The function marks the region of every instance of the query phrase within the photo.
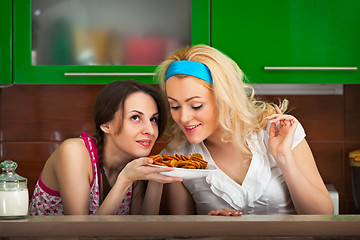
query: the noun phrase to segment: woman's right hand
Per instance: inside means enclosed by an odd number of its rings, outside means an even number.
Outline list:
[[[294,135],[298,124],[298,120],[294,116],[290,115],[283,114],[277,106],[275,106],[276,114],[271,115],[266,118],[272,121],[269,132],[269,139],[268,144],[269,150],[279,166],[281,167],[286,164],[287,160],[285,159],[291,159],[292,153],[292,144]],[[276,123],[280,124],[276,127]]]
[[[153,160],[150,158],[144,157],[142,158],[135,159],[128,163],[120,173],[118,179],[121,175],[122,176],[126,179],[131,183],[138,180],[150,180],[158,182],[163,183],[182,182],[182,178],[178,177],[174,177],[166,176],[159,173],[162,172],[168,172],[173,170],[173,168],[169,167],[160,167],[162,168],[150,166],[148,165],[153,163]]]

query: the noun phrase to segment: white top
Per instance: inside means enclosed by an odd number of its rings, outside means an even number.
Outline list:
[[[248,171],[241,185],[234,181],[221,170],[216,165],[204,143],[193,145],[189,143],[185,143],[180,149],[175,152],[170,152],[165,149],[160,153],[190,155],[196,152],[201,153],[206,161],[217,168],[215,171],[211,171],[206,177],[197,179],[185,180],[183,182],[185,186],[191,194],[196,204],[197,214],[207,214],[212,210],[219,208],[229,208],[241,211],[244,214],[296,214],[287,186],[282,173],[271,154],[268,151],[268,145],[270,122],[266,128],[257,132],[253,133],[247,141],[249,147],[253,155]],[[305,133],[303,128],[299,122],[293,140],[292,149],[300,143],[305,137]]]

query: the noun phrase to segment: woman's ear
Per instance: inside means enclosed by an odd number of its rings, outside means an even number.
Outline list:
[[[105,123],[100,125],[101,130],[105,133],[109,133],[110,129],[110,125],[109,122]]]

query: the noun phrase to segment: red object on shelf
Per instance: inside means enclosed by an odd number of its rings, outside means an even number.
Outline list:
[[[147,36],[143,37],[132,37],[127,39],[126,42],[125,65],[157,65],[163,61],[169,54],[180,46],[179,40],[172,38],[161,37],[151,36]]]

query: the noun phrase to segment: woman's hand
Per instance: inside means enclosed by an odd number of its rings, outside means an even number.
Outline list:
[[[212,215],[229,216],[241,216],[242,214],[242,212],[232,209],[228,208],[223,209],[219,208],[218,209],[210,211],[208,214],[208,215]]]
[[[169,167],[160,167],[162,168],[150,166],[147,164],[152,164],[153,162],[154,161],[150,158],[144,157],[143,158],[139,158],[132,161],[128,163],[120,173],[118,178],[121,176],[125,178],[130,184],[135,181],[140,180],[150,180],[162,183],[181,182],[183,178],[175,177],[171,177],[160,174],[160,172],[168,172],[173,170],[173,168]]]
[[[270,121],[270,120],[274,121],[271,123],[269,137],[269,142],[268,144],[270,153],[271,153],[277,162],[283,160],[291,155],[291,150],[293,139],[298,122],[298,121],[294,116],[290,115],[284,115],[277,106],[275,106],[276,114],[271,115],[266,118]],[[277,131],[276,127],[276,123],[279,123],[279,130]]]

